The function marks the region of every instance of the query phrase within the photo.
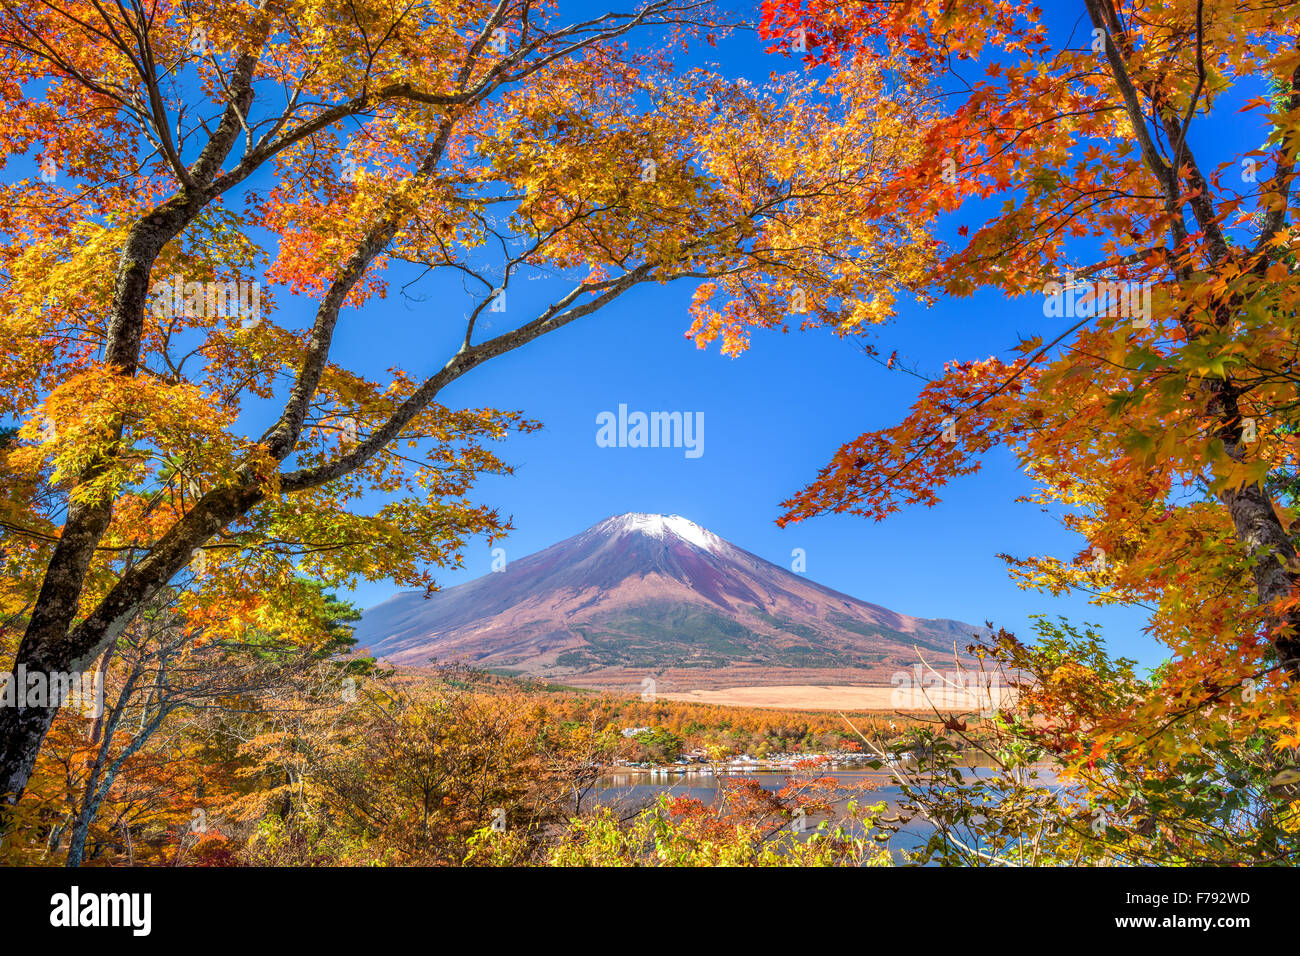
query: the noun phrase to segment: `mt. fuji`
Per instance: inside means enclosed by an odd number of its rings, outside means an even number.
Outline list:
[[[890,675],[926,659],[937,666],[961,653],[979,629],[957,621],[913,618],[826,588],[744,550],[681,516],[630,513],[609,518],[581,533],[480,578],[425,597],[424,592],[403,592],[366,612],[357,629],[358,646],[394,664],[459,661],[590,687],[627,687],[648,676],[680,689],[738,684],[823,683],[888,683]]]

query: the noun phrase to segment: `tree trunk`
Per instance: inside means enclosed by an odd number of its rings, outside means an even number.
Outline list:
[[[165,534],[148,556],[118,582],[84,621],[70,629],[63,622],[61,632],[54,631],[55,623],[37,629],[35,612],[15,657],[14,670],[24,668],[27,673],[78,673],[93,664],[161,587],[190,562],[193,550],[213,536],[230,521],[262,499],[262,492],[253,486],[216,489]],[[41,744],[57,712],[57,706],[0,708],[0,807],[16,803],[26,785]],[[66,616],[70,619],[81,591],[78,579]],[[64,607],[64,595],[58,592],[48,606]]]
[[[1220,497],[1230,513],[1237,537],[1255,563],[1252,572],[1260,603],[1270,603],[1286,598],[1296,585],[1295,569],[1297,556],[1294,544],[1279,520],[1269,497],[1258,484],[1222,492]],[[1274,630],[1270,638],[1287,673],[1292,679],[1300,677],[1300,610],[1292,610],[1275,618],[1270,624]]]
[[[53,720],[57,708],[12,707],[0,709],[0,794],[7,805],[15,803],[25,787],[36,759],[41,744]]]

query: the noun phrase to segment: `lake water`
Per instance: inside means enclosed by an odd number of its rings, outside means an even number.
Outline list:
[[[662,793],[695,798],[711,805],[719,795],[719,778],[713,775],[676,773],[656,774],[653,778],[643,773],[615,773],[601,778],[588,798],[626,813],[650,804]],[[866,784],[872,788],[867,792],[846,790],[832,802],[837,810],[831,817],[837,817],[852,796],[865,803],[886,802],[889,813],[896,812],[901,798],[900,789],[886,771],[829,769],[819,774],[835,778],[845,788]],[[890,846],[895,852],[915,849],[925,843],[934,828],[924,819],[912,819],[891,840]],[[742,772],[722,774],[724,780],[753,779],[768,790],[778,790],[791,782],[791,774],[779,772]],[[809,829],[814,829],[826,815],[808,817]]]

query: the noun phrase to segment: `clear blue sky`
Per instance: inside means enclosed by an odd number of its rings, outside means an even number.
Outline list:
[[[546,425],[534,435],[512,437],[498,449],[516,469],[515,476],[482,480],[475,497],[513,517],[517,530],[502,544],[511,560],[534,552],[618,512],[679,513],[760,556],[789,568],[793,548],[805,549],[810,579],[905,613],[1003,625],[1029,638],[1031,614],[1059,614],[1103,625],[1112,650],[1151,665],[1165,655],[1142,631],[1146,616],[1139,609],[1094,607],[1082,596],[1058,598],[1017,589],[996,553],[1074,555],[1083,542],[1036,506],[1013,502],[1031,489],[1008,452],[995,451],[978,474],[948,486],[938,507],[912,509],[880,524],[848,516],[827,516],[781,530],[774,524],[780,501],[806,484],[840,444],[864,431],[893,424],[904,414],[922,384],[914,377],[886,370],[862,355],[854,343],[820,333],[759,334],[749,352],[737,360],[698,350],[685,337],[690,285],[634,290],[614,306],[474,371],[441,395],[447,404],[521,409]],[[1053,332],[1038,296],[1012,300],[986,293],[971,299],[941,302],[931,309],[905,304],[898,321],[873,333],[883,355],[897,349],[926,372],[937,372],[946,360],[1006,356],[1021,336]],[[681,449],[603,448],[596,445],[596,416],[623,403],[631,409],[704,412],[704,455],[688,460]],[[366,317],[346,315],[337,344],[352,364],[385,366],[390,335],[428,327],[429,313],[395,297],[366,307]],[[744,33],[711,52],[725,71],[758,80],[793,63],[765,53],[755,35]],[[1192,145],[1211,151],[1215,162],[1258,144],[1261,131],[1244,122],[1233,129],[1198,128]],[[469,550],[466,567],[438,574],[444,587],[490,572],[490,550],[484,541]],[[1047,11],[1053,34],[1081,45],[1088,32],[1079,8]],[[365,608],[393,594],[391,582],[362,585],[351,597]],[[946,239],[961,222],[977,227],[981,218],[968,211],[943,225]],[[446,353],[436,350],[409,370],[431,371]]]
[[[750,351],[737,360],[698,350],[685,337],[690,285],[638,288],[605,310],[471,372],[445,390],[440,399],[451,406],[517,408],[546,426],[535,434],[512,437],[497,448],[517,473],[480,482],[474,498],[512,516],[517,530],[502,544],[511,560],[539,550],[612,514],[633,511],[681,514],[760,556],[789,568],[793,548],[805,549],[810,579],[905,613],[998,624],[1030,637],[1030,615],[1046,613],[1102,624],[1113,650],[1154,665],[1164,654],[1142,631],[1145,615],[1138,609],[1092,607],[1083,596],[1056,598],[1017,589],[996,553],[1075,555],[1083,543],[1037,507],[1013,502],[1031,488],[1006,451],[994,451],[981,472],[947,487],[937,508],[915,508],[881,523],[834,515],[778,530],[779,503],[810,481],[839,445],[866,430],[888,426],[904,415],[922,383],[865,358],[854,343],[822,333],[758,334]],[[346,366],[380,378],[397,361],[416,378],[441,366],[460,333],[460,317],[470,303],[454,281],[438,280],[415,289],[428,298],[421,306],[395,294],[342,314],[334,353]],[[882,355],[895,350],[925,372],[938,372],[945,361],[1005,356],[1022,336],[1060,331],[1043,317],[1040,296],[1011,300],[983,293],[973,299],[942,301],[931,309],[904,303],[897,321],[872,333]],[[681,449],[602,448],[596,445],[596,416],[624,404],[633,410],[704,412],[704,455],[688,460]],[[740,33],[705,53],[726,73],[763,81],[771,70],[802,69],[795,62],[766,53],[754,33]],[[1194,125],[1191,141],[1213,167],[1259,145],[1264,133],[1251,121]],[[1081,45],[1089,35],[1081,4],[1048,3],[1046,15],[1054,40]],[[437,580],[447,587],[489,572],[491,555],[484,540],[469,549],[465,568],[441,570]],[[315,305],[278,290],[277,322],[305,328]],[[364,608],[391,596],[397,585],[383,581],[363,584],[348,596]],[[979,226],[978,210],[967,210],[940,225],[939,237],[956,241],[956,225]],[[618,4],[565,1],[574,19]],[[13,177],[31,176],[30,163],[16,162],[6,172]],[[393,290],[413,276],[396,267],[389,276]],[[523,300],[511,298],[511,320],[524,319]],[[964,75],[979,76],[983,66],[968,63]],[[1243,102],[1258,89],[1228,94]],[[393,342],[411,343],[394,356]],[[1235,104],[1216,111],[1232,117]]]
[[[689,286],[643,288],[594,319],[571,326],[465,376],[442,394],[446,403],[520,408],[546,424],[537,434],[510,437],[499,449],[516,468],[515,476],[483,480],[476,497],[513,517],[517,529],[502,545],[512,560],[547,546],[612,514],[629,511],[680,513],[755,554],[789,568],[794,547],[806,550],[808,577],[847,593],[911,614],[1000,624],[1027,634],[1030,613],[1060,613],[1109,625],[1118,645],[1134,656],[1149,641],[1140,637],[1141,615],[1024,593],[1011,584],[997,552],[1074,554],[1082,543],[1041,510],[1012,500],[1030,488],[1007,453],[993,453],[981,473],[952,485],[938,507],[910,509],[881,524],[847,516],[828,516],[783,529],[775,527],[780,501],[809,481],[842,442],[864,430],[889,425],[905,414],[920,382],[867,360],[852,343],[824,334],[759,335],[748,353],[733,361],[684,340]],[[1034,324],[1040,300],[1012,303],[989,297],[910,313],[878,333],[883,349],[901,348],[925,369],[940,369],[944,360],[1003,352]],[[704,412],[704,455],[688,460],[682,449],[604,448],[596,446],[596,415],[624,403],[631,409]],[[465,581],[491,570],[487,543],[468,553],[466,569],[441,573],[443,585]],[[373,324],[347,323],[340,346],[350,351],[370,348]],[[358,589],[354,600],[367,607],[392,594],[391,585],[371,584]]]

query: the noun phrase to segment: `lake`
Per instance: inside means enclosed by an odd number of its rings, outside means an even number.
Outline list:
[[[695,798],[712,805],[719,793],[719,777],[708,774],[672,772],[651,777],[644,773],[623,773],[613,772],[601,778],[588,799],[626,812],[650,804],[662,793]],[[858,799],[865,803],[886,802],[891,813],[896,811],[901,797],[900,789],[886,771],[843,769],[830,769],[819,775],[833,777],[843,785],[853,786],[865,783],[874,786],[869,792],[858,793]],[[912,819],[895,835],[890,845],[894,851],[912,850],[924,844],[934,828],[924,819]],[[722,773],[722,778],[755,780],[767,790],[778,790],[790,782],[791,774],[771,771],[745,772]],[[847,791],[843,797],[832,801],[839,812],[851,797]],[[810,829],[814,829],[826,815],[812,815],[808,817]]]
[[[654,774],[614,771],[600,778],[587,800],[612,807],[624,813],[650,804],[661,794],[692,797],[711,805],[719,794],[719,777],[709,774],[670,771]],[[866,804],[886,802],[888,814],[897,813],[902,796],[901,790],[887,770],[857,769],[831,766],[813,775],[835,778],[845,788],[869,784],[871,789],[844,791],[843,796],[830,801],[835,807],[835,813],[808,816],[809,833],[825,818],[838,819],[851,796]],[[922,847],[934,831],[934,826],[920,816],[910,820],[893,837],[889,844],[897,862],[904,862],[902,853]],[[767,790],[778,790],[788,784],[794,775],[806,779],[809,775],[769,770],[759,771],[729,770],[720,775],[725,779],[753,779]],[[1039,785],[1055,789],[1056,779],[1050,767],[1036,766]],[[990,766],[968,766],[962,773],[968,777],[986,777],[996,772]],[[971,763],[988,763],[973,753]]]

